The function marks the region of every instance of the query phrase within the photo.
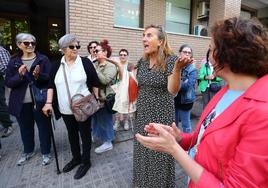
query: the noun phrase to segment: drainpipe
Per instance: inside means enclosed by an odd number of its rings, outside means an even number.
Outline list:
[[[69,22],[69,0],[65,0],[65,33],[70,33]]]

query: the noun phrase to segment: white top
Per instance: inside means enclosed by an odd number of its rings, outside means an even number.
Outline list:
[[[97,59],[96,58],[92,58],[92,57],[93,56],[89,55],[86,57],[92,62],[93,62]]]
[[[74,63],[75,64],[68,65],[65,61],[64,55],[61,60],[61,63],[63,63],[65,68],[68,83],[71,97],[75,95],[76,94],[81,94],[85,96],[90,94],[90,93],[86,84],[87,77],[82,62],[80,55],[79,57],[78,55]],[[71,110],[67,91],[65,84],[65,82],[63,70],[63,65],[61,65],[58,70],[55,77],[55,83],[57,91],[57,95],[58,99],[59,109],[62,114],[73,114]]]
[[[129,101],[128,96],[129,78],[131,75],[136,81],[136,79],[133,73],[127,70],[128,64],[127,62],[124,66],[123,72],[122,75],[122,80],[115,85],[117,85],[115,98],[115,102],[113,108],[113,110],[117,111],[119,113],[123,114],[127,114],[132,113],[136,111],[136,101],[131,103]]]

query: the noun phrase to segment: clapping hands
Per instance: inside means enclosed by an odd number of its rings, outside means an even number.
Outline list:
[[[151,123],[148,125],[146,125],[144,129],[148,134],[147,136],[142,136],[141,134],[137,134],[135,135],[138,141],[143,145],[148,148],[153,150],[167,153],[172,154],[174,150],[174,147],[177,147],[178,143],[181,139],[180,132],[178,128],[176,126],[174,122],[171,127],[169,126],[155,123]]]
[[[27,66],[24,64],[20,66],[18,70],[18,72],[20,76],[24,76],[27,71]]]
[[[33,73],[34,78],[37,79],[40,73],[40,66],[38,65],[36,65],[34,70]]]

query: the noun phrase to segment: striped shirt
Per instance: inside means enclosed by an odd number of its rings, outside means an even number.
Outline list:
[[[8,63],[10,59],[10,53],[5,49],[1,46],[0,47],[0,75],[5,75],[5,72],[7,68]]]

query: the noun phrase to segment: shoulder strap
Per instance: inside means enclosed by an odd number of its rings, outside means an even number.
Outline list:
[[[65,67],[64,63],[61,63],[62,65],[63,70],[62,68],[63,71],[65,83],[66,88],[68,96],[70,106],[71,104],[71,97],[68,83],[66,74]]]

